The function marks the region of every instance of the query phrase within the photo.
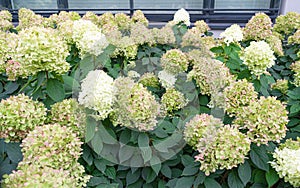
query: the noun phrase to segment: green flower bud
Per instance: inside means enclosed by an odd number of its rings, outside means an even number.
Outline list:
[[[188,101],[181,92],[178,91],[174,88],[167,88],[166,91],[167,92],[163,94],[161,99],[161,103],[164,110],[167,113],[171,115],[174,114],[172,113],[181,109],[187,105]]]

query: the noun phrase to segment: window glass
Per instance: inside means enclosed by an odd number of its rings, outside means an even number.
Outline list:
[[[12,0],[12,8],[15,9],[25,8],[32,9],[57,9],[57,0]]]
[[[88,9],[128,9],[129,7],[129,0],[69,0],[68,2],[70,10],[71,9],[81,9],[79,8]]]
[[[165,1],[159,0],[134,0],[134,8],[137,9],[178,9],[182,8],[189,9],[202,9],[203,7],[203,0],[163,0]],[[191,13],[201,13],[201,11],[193,12],[195,11],[188,11]],[[169,11],[169,13],[174,13],[174,11]],[[145,11],[143,12],[147,12],[149,11]],[[168,11],[163,11],[166,12]]]
[[[270,8],[270,1],[272,0],[242,0],[244,1],[238,0],[225,0],[227,1],[221,0],[215,0],[215,8],[218,9],[250,9],[259,8],[263,9],[266,8]]]

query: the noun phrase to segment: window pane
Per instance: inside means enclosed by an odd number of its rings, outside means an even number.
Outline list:
[[[81,9],[79,8],[88,9],[129,9],[129,0],[70,0],[68,1],[69,5],[69,8],[72,9]]]
[[[178,9],[182,8],[189,9],[202,9],[203,7],[203,0],[163,0],[165,1],[159,0],[134,0],[134,8],[137,9]],[[191,13],[201,13],[201,11],[196,11],[198,12],[192,11],[188,11]],[[170,11],[167,13],[174,13],[174,11]],[[145,11],[143,12],[147,12],[149,11]],[[165,11],[163,12],[168,12],[166,11]]]
[[[13,0],[12,3],[12,8],[15,9],[23,8],[36,9],[57,9],[57,0]]]
[[[215,0],[215,8],[224,9],[251,9],[258,8],[262,9],[266,8],[270,8],[270,1],[272,0],[242,0],[244,1],[238,0],[225,0],[227,1],[221,0]]]

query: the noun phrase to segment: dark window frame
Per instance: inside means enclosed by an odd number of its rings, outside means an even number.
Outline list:
[[[270,16],[271,20],[274,22],[276,18],[280,13],[282,1],[280,0],[270,0],[270,8],[264,9],[218,9],[214,8],[215,0],[203,0],[203,8],[199,9],[185,9],[191,12],[190,15],[192,23],[198,20],[203,20],[213,29],[224,29],[235,23],[244,26],[251,17],[257,12],[263,12]],[[102,12],[109,11],[113,12],[120,11],[132,15],[135,10],[139,10],[134,7],[134,0],[129,0],[129,9],[72,9],[68,8],[68,0],[57,0],[58,9],[31,9],[35,12],[42,15],[47,17],[54,13],[58,13],[61,11],[76,11],[82,14],[87,11],[95,11]],[[175,12],[178,9],[139,9],[143,11],[143,12],[148,11],[145,14],[149,21],[151,26],[163,26],[167,22],[173,19],[173,13],[160,13],[160,11],[171,11]],[[9,10],[13,15],[13,21],[18,23],[17,9],[12,9],[11,0],[0,0],[0,8]],[[199,14],[192,13],[194,11],[200,11],[203,13]]]

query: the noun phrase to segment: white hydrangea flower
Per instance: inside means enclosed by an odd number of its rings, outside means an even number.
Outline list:
[[[108,45],[109,43],[106,38],[104,34],[102,34],[101,29],[97,27],[98,26],[88,20],[77,20],[73,22],[73,26],[72,31],[73,29],[72,38],[73,40],[76,44],[80,51],[80,55],[83,56],[88,53],[96,56],[100,55],[103,51]]]
[[[109,44],[109,43],[106,38],[105,35],[100,32],[96,31],[86,31],[83,35],[83,36],[78,42],[78,46],[82,54],[88,53],[96,56],[100,55],[103,51]]]
[[[266,69],[272,67],[275,63],[275,59],[274,53],[269,45],[264,41],[260,41],[258,42],[252,41],[249,47],[245,48],[244,53],[241,57],[241,58],[244,62],[243,63],[248,66],[248,67],[252,74],[253,74],[259,77],[262,74],[266,72]]]
[[[188,26],[190,26],[191,22],[190,24],[190,17],[189,13],[184,9],[182,8],[178,10],[174,15],[173,21],[177,24],[178,23],[182,22]]]
[[[139,78],[140,76],[140,74],[138,72],[134,71],[130,70],[132,71],[128,71],[128,77],[133,78]]]
[[[85,79],[83,79],[81,86],[81,91],[79,94],[79,99],[78,97],[79,104],[83,105],[83,106],[94,110],[98,112],[98,118],[101,119],[105,119],[109,114],[112,110],[112,106],[115,100],[115,96],[116,90],[114,84],[114,80],[102,70],[97,70],[89,72]]]
[[[164,71],[160,71],[158,74],[158,76],[159,80],[163,87],[168,88],[169,88],[173,87],[176,81],[176,76],[167,72],[163,70]]]
[[[276,170],[279,175],[280,178],[284,178],[285,181],[291,183],[293,186],[298,187],[300,186],[300,149],[295,150],[297,149],[284,148],[280,149],[276,148],[274,154],[273,152],[273,156],[276,161],[277,162],[273,161],[271,163],[272,167]]]
[[[243,40],[243,32],[240,26],[236,24],[234,24],[232,25],[223,32],[220,35],[221,38],[224,38],[224,42],[228,45],[231,43],[241,41]]]

